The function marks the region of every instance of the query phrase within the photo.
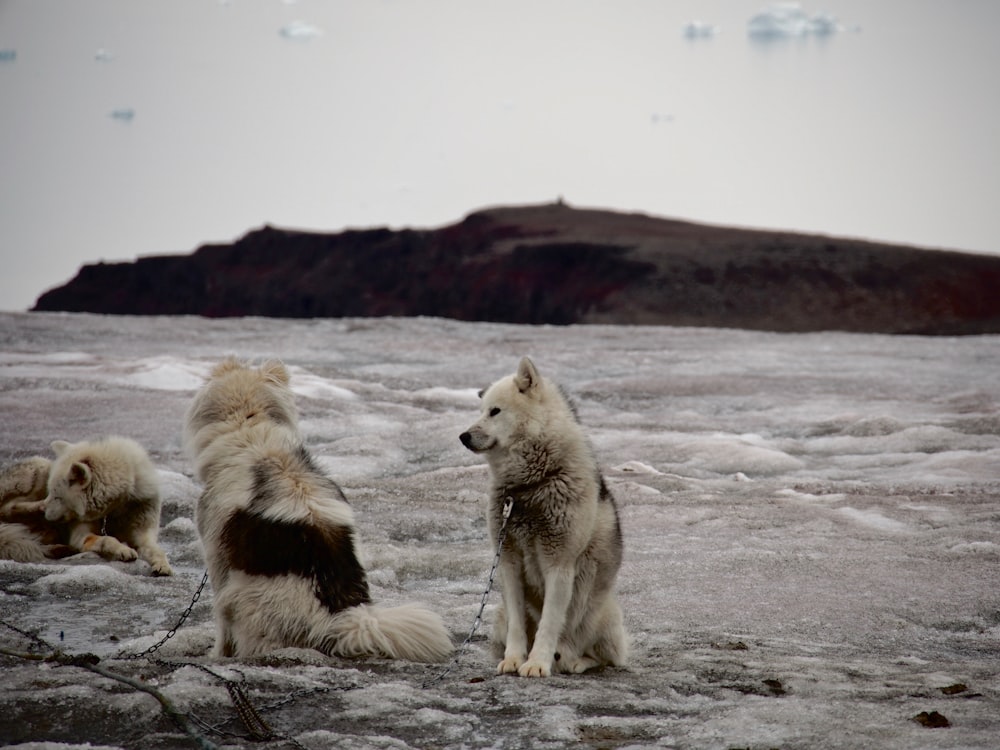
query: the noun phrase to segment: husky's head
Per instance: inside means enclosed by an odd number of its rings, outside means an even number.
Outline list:
[[[523,357],[515,374],[500,379],[480,394],[482,401],[480,419],[459,436],[461,441],[472,452],[491,454],[505,454],[520,443],[537,441],[544,436],[547,442],[560,432],[560,422],[576,423],[572,408],[559,388],[541,376],[529,357]]]
[[[50,444],[57,457],[51,465],[48,478],[48,492],[45,502],[45,518],[50,521],[62,521],[93,520],[100,515],[100,511],[90,506],[90,491],[94,478],[92,465],[90,459],[75,449],[84,444],[72,444],[58,439]]]
[[[188,444],[196,456],[214,436],[236,430],[247,425],[267,422],[292,427],[296,426],[297,416],[293,395],[289,387],[289,375],[284,365],[278,360],[267,360],[257,369],[230,356],[212,370],[208,380],[195,397],[187,413],[185,428]],[[204,431],[204,439],[197,437]]]

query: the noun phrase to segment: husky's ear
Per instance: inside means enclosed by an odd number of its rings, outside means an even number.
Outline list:
[[[482,399],[486,392],[486,389],[480,389],[477,394],[478,398]]]
[[[70,485],[76,485],[85,488],[89,486],[92,480],[92,471],[90,466],[83,462],[73,462],[70,468],[68,480]]]
[[[534,365],[530,359],[525,356],[520,361],[514,381],[515,385],[521,393],[526,393],[537,385],[540,381],[540,377]]]
[[[64,440],[56,440],[51,442],[50,446],[55,455],[59,456],[63,454],[71,444]]]
[[[283,363],[279,360],[273,359],[269,359],[262,363],[260,370],[268,379],[280,385],[287,386],[290,379],[289,374]]]

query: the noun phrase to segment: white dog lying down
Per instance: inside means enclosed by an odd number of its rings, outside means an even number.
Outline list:
[[[161,506],[158,475],[144,448],[130,438],[113,436],[102,439],[69,443],[58,439],[51,444],[56,459],[33,457],[11,467],[0,476],[0,495],[4,495],[2,518],[20,523],[4,525],[0,537],[0,555],[27,561],[65,555],[69,552],[92,551],[107,559],[128,562],[140,558],[148,563],[154,575],[171,575],[172,571],[166,556],[158,542]],[[17,546],[13,545],[14,529],[18,529]],[[3,551],[5,537],[8,551],[17,553],[8,555]]]

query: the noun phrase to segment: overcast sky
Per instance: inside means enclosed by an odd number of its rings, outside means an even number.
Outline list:
[[[755,42],[747,34],[747,22],[767,4],[751,0],[615,0],[470,2],[466,0],[376,1],[184,0],[0,0],[0,253],[0,309],[27,309],[44,290],[68,281],[83,263],[191,251],[206,241],[229,241],[264,223],[323,230],[373,226],[441,227],[485,205],[565,200],[572,205],[619,209],[722,224],[797,230],[983,252],[1000,252],[1000,94],[994,78],[1000,67],[1000,4],[989,0],[835,0],[801,5],[806,14],[829,11],[841,25],[832,35]],[[686,39],[682,25],[696,19],[716,28],[703,38]]]

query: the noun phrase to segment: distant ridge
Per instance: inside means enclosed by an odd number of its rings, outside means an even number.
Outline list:
[[[230,244],[204,245],[190,255],[145,257],[129,263],[86,265],[71,281],[40,296],[33,310],[88,312],[108,314],[295,317],[436,316],[465,320],[541,324],[599,323],[710,326],[793,332],[826,330],[953,335],[1000,332],[1000,257],[941,251],[813,235],[719,227],[634,214],[573,208],[562,203],[478,210],[456,224],[433,230],[377,228],[327,234],[263,227]]]

